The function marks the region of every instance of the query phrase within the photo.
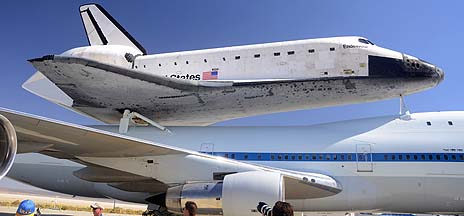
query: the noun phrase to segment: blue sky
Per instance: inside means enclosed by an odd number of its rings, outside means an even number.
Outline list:
[[[399,51],[424,59],[443,68],[446,74],[444,82],[434,89],[406,97],[407,103],[412,112],[455,110],[464,110],[464,100],[462,100],[464,75],[461,68],[464,36],[463,13],[464,1],[330,1],[274,1],[270,0],[198,1],[171,1],[95,1],[104,7],[151,53],[158,53],[280,41],[323,37],[357,35],[366,37],[380,46]],[[0,106],[13,109],[80,124],[93,124],[97,122],[74,113],[35,96],[22,89],[21,84],[34,73],[34,68],[25,60],[49,54],[58,54],[71,48],[88,45],[78,11],[78,6],[88,2],[80,1],[4,1],[0,15],[0,25],[2,30],[0,35],[1,47],[0,57],[2,61],[0,84]],[[371,116],[394,114],[399,111],[399,103],[396,99],[370,103],[274,114],[227,121],[217,125],[301,125]]]

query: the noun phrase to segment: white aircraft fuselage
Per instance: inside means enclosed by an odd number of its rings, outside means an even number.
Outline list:
[[[312,172],[324,174],[333,177],[342,186],[342,192],[325,198],[288,200],[297,211],[384,211],[419,213],[425,212],[458,213],[464,212],[464,189],[461,185],[464,181],[464,151],[463,138],[464,112],[413,113],[409,119],[392,116],[338,122],[309,126],[281,127],[170,127],[171,133],[163,132],[152,127],[131,127],[127,135],[168,145],[216,155],[218,160],[224,157],[251,163],[301,172]],[[76,176],[89,180],[95,177],[90,173],[78,175],[71,174],[85,166],[70,161],[46,158],[32,155],[19,155],[8,176],[40,187],[66,193],[88,196],[104,195],[119,199],[137,202],[148,202],[143,200],[151,196],[149,185],[143,194],[138,186],[138,192],[131,193],[111,187],[104,183],[94,183],[77,178]],[[183,173],[186,183],[199,178],[194,172],[202,169],[193,165],[185,170],[162,170],[165,178]],[[125,168],[122,160],[112,158],[111,163],[120,165],[121,170],[135,169],[128,164]],[[119,128],[111,126],[94,126],[100,129],[117,132]],[[119,187],[126,190],[131,189],[127,185]],[[75,186],[79,181],[81,185],[77,191]]]
[[[200,50],[148,55],[143,47],[115,22],[100,5],[83,5],[81,9],[81,14],[91,46],[81,47],[69,50],[60,55],[52,55],[30,60],[38,72],[22,85],[29,91],[53,102],[107,123],[118,123],[124,110],[136,112],[163,125],[179,126],[206,125],[225,120],[255,115],[373,101],[397,97],[410,94],[434,87],[443,79],[443,71],[434,65],[408,55],[374,45],[371,41],[361,37],[338,37],[280,42]]]

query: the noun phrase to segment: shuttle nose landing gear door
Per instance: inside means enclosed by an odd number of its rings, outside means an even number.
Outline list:
[[[356,147],[356,153],[357,171],[360,172],[373,172],[372,155],[371,149],[371,145],[369,144],[357,144]]]

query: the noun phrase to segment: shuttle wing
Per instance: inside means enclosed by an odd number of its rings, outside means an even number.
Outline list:
[[[97,81],[104,80],[98,78],[112,76],[121,76],[127,79],[134,79],[149,83],[155,84],[174,90],[186,90],[193,91],[198,90],[199,87],[221,87],[232,86],[233,82],[227,81],[223,82],[219,81],[203,81],[193,80],[175,79],[157,75],[157,74],[115,66],[84,58],[55,55],[51,55],[29,60],[33,66],[46,76],[59,87],[63,87],[67,85],[72,85],[79,88],[81,84],[80,82],[86,82],[97,85],[106,84]]]
[[[56,55],[29,60],[38,71],[35,75],[23,84],[23,87],[32,93],[77,112],[106,123],[118,123],[125,109],[137,112],[163,125],[208,125],[216,122],[241,116],[246,110],[239,106],[246,106],[245,103],[268,103],[268,101],[282,101],[281,104],[288,100],[288,94],[293,94],[305,102],[308,93],[302,93],[306,86],[312,86],[313,79],[272,79],[250,80],[189,80],[172,78],[156,74],[151,71],[137,70],[91,60],[85,58]],[[260,113],[252,110],[246,115],[255,115]],[[287,109],[286,106],[282,106],[282,111]],[[222,107],[232,107],[230,110]],[[293,88],[298,84],[299,88]]]
[[[313,79],[270,79],[248,80],[192,80],[171,78],[144,71],[124,68],[84,58],[56,55],[49,55],[43,57],[29,60],[33,66],[61,88],[66,88],[65,85],[78,87],[79,82],[96,82],[99,80],[90,80],[103,76],[109,77],[113,75],[125,77],[127,79],[134,79],[158,85],[175,90],[188,91],[193,91],[208,90],[211,88],[222,88],[236,86],[244,86],[270,84],[297,82],[315,80]],[[95,85],[104,83],[94,83]]]
[[[329,176],[317,173],[306,173],[261,166],[238,161],[156,143],[119,134],[41,117],[0,108],[0,114],[7,118],[14,126],[18,139],[18,152],[55,152],[59,155],[68,155],[68,159],[76,159],[88,164],[94,164],[140,176],[151,178],[169,185],[176,183],[180,184],[194,180],[210,181],[213,172],[221,172],[223,168],[227,173],[231,173],[251,171],[263,171],[280,173],[284,177],[287,194],[292,198],[299,198],[303,196],[307,198],[314,198],[330,196],[339,193],[342,189],[335,179]],[[165,160],[169,168],[165,171],[161,168],[154,172],[152,168],[146,169],[149,160],[162,167]],[[185,172],[180,177],[178,172],[172,173],[172,170],[188,170],[197,167],[201,168],[193,173]]]

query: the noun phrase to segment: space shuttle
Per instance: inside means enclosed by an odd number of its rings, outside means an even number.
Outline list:
[[[50,55],[28,60],[38,71],[23,84],[23,88],[45,99],[102,122],[112,124],[126,122],[130,119],[131,124],[151,124],[163,129],[167,126],[203,126],[230,119],[272,113],[376,101],[407,95],[429,89],[439,84],[444,79],[444,73],[439,67],[410,55],[377,46],[367,38],[355,36],[312,39],[239,46],[157,54],[149,54],[143,46],[132,36],[102,7],[96,3],[80,6],[80,13],[90,46],[74,48],[57,55]]]

